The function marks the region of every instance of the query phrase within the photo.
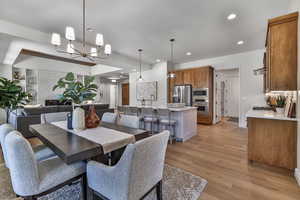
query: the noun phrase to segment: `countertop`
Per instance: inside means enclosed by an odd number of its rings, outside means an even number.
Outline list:
[[[281,120],[294,121],[298,121],[297,118],[293,118],[285,117],[283,113],[273,112],[275,111],[258,110],[253,110],[251,109],[246,113],[246,117],[259,118],[268,119]]]
[[[146,108],[161,109],[169,109],[170,111],[177,112],[181,112],[185,111],[196,110],[197,108],[198,107],[184,106],[186,107],[173,108],[173,107],[171,108],[163,106],[155,107],[157,106],[133,106],[131,107]],[[128,107],[130,107],[129,105]]]

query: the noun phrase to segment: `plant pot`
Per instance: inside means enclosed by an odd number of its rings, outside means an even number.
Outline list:
[[[100,119],[96,113],[95,107],[94,106],[90,106],[89,109],[88,113],[85,119],[86,127],[87,128],[94,128],[98,127],[100,123]]]
[[[84,130],[85,128],[85,113],[84,109],[80,108],[81,107],[76,107],[73,112],[72,121],[72,126],[74,130]]]

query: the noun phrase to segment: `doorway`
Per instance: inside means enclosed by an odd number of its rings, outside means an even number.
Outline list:
[[[122,86],[122,105],[129,105],[129,83],[123,83]]]
[[[239,121],[239,114],[240,88],[239,69],[231,69],[227,70],[220,70],[216,71],[216,75],[215,88],[216,94],[215,109],[216,113],[215,120],[216,123],[221,121],[223,119],[233,122],[238,123]]]

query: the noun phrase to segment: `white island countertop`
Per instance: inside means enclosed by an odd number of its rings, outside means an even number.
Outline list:
[[[126,107],[130,107],[145,108],[161,109],[169,109],[171,111],[175,112],[179,112],[193,110],[197,109],[197,107],[188,106],[180,107],[174,107],[158,106],[123,106]]]
[[[246,113],[246,117],[255,118],[270,119],[279,120],[294,121],[298,121],[297,118],[293,118],[285,117],[283,113],[276,112],[272,111],[260,110],[250,110]]]

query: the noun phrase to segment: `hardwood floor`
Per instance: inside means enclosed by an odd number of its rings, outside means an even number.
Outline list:
[[[247,130],[238,128],[236,123],[225,121],[213,126],[208,126],[198,125],[198,135],[185,143],[178,143],[169,145],[166,158],[166,162],[171,165],[183,169],[208,180],[208,184],[200,199],[203,200],[282,200],[300,200],[300,188],[297,184],[291,172],[283,169],[273,168],[258,164],[249,164],[247,160]],[[40,143],[37,139],[29,140],[34,146]],[[0,163],[3,162],[2,156],[0,156]]]
[[[225,121],[213,126],[208,126],[198,125],[198,135],[186,143],[177,143],[173,145],[169,145],[167,153],[166,162],[169,164],[183,169],[208,180],[208,184],[200,199],[203,200],[244,200],[248,199],[261,200],[293,200],[300,199],[300,188],[297,184],[292,172],[284,169],[273,168],[255,163],[250,165],[247,160],[247,129],[242,129],[238,128],[236,123]]]

